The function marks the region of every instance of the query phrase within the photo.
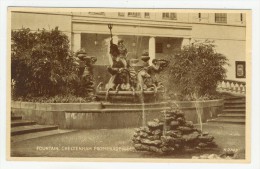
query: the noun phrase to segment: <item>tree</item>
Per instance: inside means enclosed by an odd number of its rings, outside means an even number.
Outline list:
[[[64,93],[71,92],[69,87],[73,82],[78,80],[77,71],[77,67],[73,64],[75,63],[75,59],[70,51],[69,46],[69,41],[67,36],[57,29],[59,28],[57,27],[50,31],[46,31],[45,29],[32,32],[29,28],[16,31],[12,31],[11,38],[12,42],[11,49],[11,78],[15,81],[15,85],[14,89],[15,93],[14,96],[20,97],[41,96],[52,96],[58,94]]]
[[[228,65],[227,61],[228,61],[226,57],[222,54],[216,52],[214,43],[210,41],[198,42],[198,41],[190,45],[185,46],[171,59],[168,71],[170,80],[171,86],[168,84],[169,88],[173,88],[177,89],[182,96],[191,96],[197,98],[207,95],[211,95],[215,94],[218,82],[222,81],[226,76],[226,70],[223,66]]]

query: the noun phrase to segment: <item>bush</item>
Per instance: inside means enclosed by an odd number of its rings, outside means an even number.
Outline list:
[[[69,94],[65,94],[67,95],[56,95],[51,97],[47,96],[31,97],[16,97],[15,100],[16,101],[32,102],[43,103],[85,103],[93,101],[91,97],[82,97]]]
[[[18,31],[12,31],[11,38],[12,42],[11,51],[11,77],[15,83],[13,97],[28,97],[49,96],[53,96],[58,94],[62,94],[73,93],[71,86],[75,81],[78,81],[77,68],[74,63],[76,61],[69,49],[69,41],[67,36],[60,31],[56,28],[50,31],[43,30],[39,30],[35,32],[31,32],[30,29],[22,29]]]
[[[190,98],[190,100],[195,100],[199,98],[210,98],[210,96],[215,94],[218,82],[222,80],[226,77],[226,69],[223,67],[228,64],[227,59],[224,55],[216,52],[214,43],[210,41],[198,42],[198,41],[190,45],[186,46],[178,52],[175,56],[171,58],[170,63],[168,69],[169,79],[170,77],[168,88],[176,91],[185,98]]]

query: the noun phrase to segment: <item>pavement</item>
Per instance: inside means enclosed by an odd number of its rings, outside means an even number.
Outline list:
[[[134,128],[122,129],[105,129],[81,130],[66,132],[62,132],[52,135],[37,137],[32,137],[28,139],[24,139],[16,140],[11,143],[11,157],[62,157],[95,158],[174,158],[189,159],[193,156],[207,153],[208,154],[220,154],[226,151],[234,151],[238,154],[237,158],[241,159],[245,159],[245,125],[225,124],[203,124],[203,132],[208,132],[215,137],[215,141],[219,147],[211,150],[204,150],[189,152],[184,152],[165,155],[160,155],[149,152],[138,152],[133,148],[131,140],[134,133]],[[200,129],[200,126],[196,127]]]
[[[69,130],[55,129],[57,130],[52,130],[37,132],[29,133],[20,135],[16,135],[11,137],[11,141],[12,143],[16,142],[20,142],[22,141],[36,138],[49,136],[54,135],[66,133],[71,132],[76,130]]]

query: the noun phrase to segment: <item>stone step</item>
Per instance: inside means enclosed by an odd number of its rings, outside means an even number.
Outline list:
[[[246,109],[225,109],[224,108],[223,113],[244,113],[244,115],[246,111],[244,110]]]
[[[237,124],[245,124],[245,119],[223,119],[215,118],[217,119],[211,119],[206,121],[209,123],[222,123]]]
[[[16,142],[32,139],[42,137],[54,135],[60,134],[67,133],[75,131],[76,130],[62,130],[58,129],[56,130],[43,131],[41,132],[30,133],[19,135],[15,135],[11,137],[11,142],[14,143],[12,142]]]
[[[11,120],[22,120],[22,116],[11,116]]]
[[[245,104],[245,101],[243,100],[227,100],[229,101],[224,101],[225,106],[226,105],[235,104]]]
[[[212,123],[219,123],[238,124],[245,124],[246,111],[245,106],[246,108],[245,102],[246,104],[246,100],[245,97],[229,97],[231,98],[226,98],[224,101],[224,109],[222,114],[219,114],[217,118],[208,120],[207,122]]]
[[[225,105],[224,108],[227,109],[237,109],[235,108],[241,109],[245,109],[246,107],[246,105],[244,104],[232,104],[230,105]]]
[[[245,108],[241,108],[239,107],[235,108],[231,107],[230,109],[229,107],[224,109],[226,111],[246,111],[246,109]]]
[[[241,119],[245,119],[245,114],[235,113],[226,113],[224,114],[219,114],[218,116],[221,120],[221,118],[224,119],[222,118],[228,119],[232,118]]]
[[[231,97],[225,98],[225,101],[236,100],[245,100],[245,97],[243,96],[239,97]]]
[[[32,125],[36,124],[37,123],[33,121],[21,120],[14,120],[16,121],[11,121],[11,127],[25,126]]]
[[[38,132],[52,130],[58,129],[58,126],[46,125],[29,125],[31,126],[26,126],[12,127],[11,130],[11,136],[24,134]]]

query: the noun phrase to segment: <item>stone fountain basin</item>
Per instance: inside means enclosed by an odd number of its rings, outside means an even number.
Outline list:
[[[113,102],[125,102],[132,103],[151,102],[157,102],[162,99],[164,91],[160,90],[156,92],[154,91],[109,91],[108,94],[108,99],[106,100],[107,91],[100,91],[102,90],[98,91],[97,90],[96,94],[99,99],[99,100]],[[141,97],[143,97],[143,102],[141,98]]]
[[[168,109],[166,102],[150,103],[116,103],[102,102],[80,103],[38,103],[28,102],[12,101],[11,105],[11,109],[14,115],[21,115],[24,120],[31,120],[37,122],[37,124],[52,125],[58,125],[62,129],[100,129],[119,128],[123,128],[140,127],[142,124],[142,105],[145,111],[146,121],[149,121],[162,116],[161,110]],[[206,123],[207,119],[217,117],[218,114],[222,113],[223,105],[223,100],[210,100],[208,101],[203,101],[199,102],[202,110],[202,121]],[[186,119],[197,123],[197,118],[196,111],[195,102],[189,101],[182,102],[177,100],[176,104],[184,111]],[[9,120],[11,115],[8,114]]]

